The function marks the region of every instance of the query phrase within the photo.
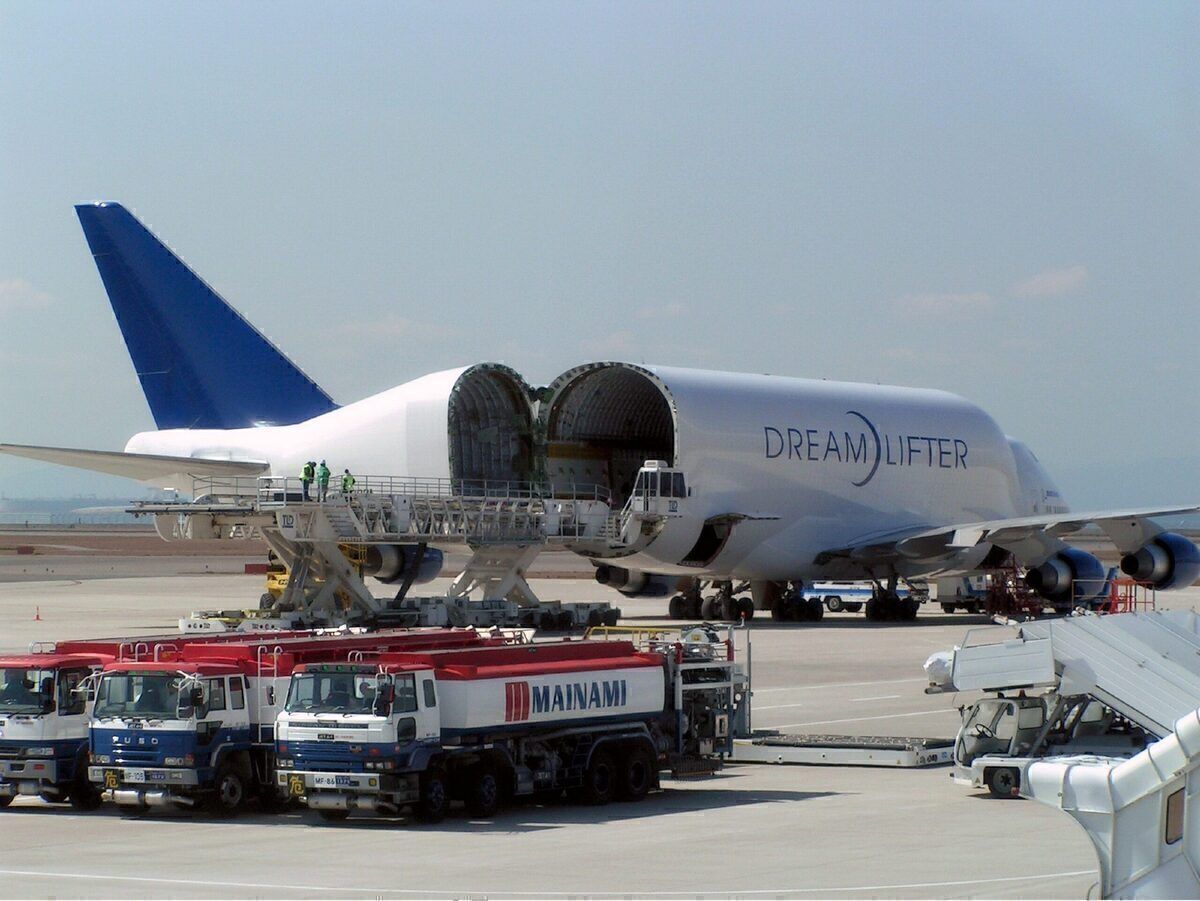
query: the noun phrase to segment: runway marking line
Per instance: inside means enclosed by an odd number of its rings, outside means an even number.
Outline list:
[[[531,891],[506,892],[502,891],[473,892],[364,887],[359,888],[279,883],[264,883],[90,874],[27,870],[0,869],[0,875],[68,879],[256,889],[273,889],[283,892],[292,891],[433,897],[442,896],[470,897],[476,895],[483,897],[509,896],[516,897],[557,897],[582,894],[593,897],[628,897],[624,892]],[[754,895],[786,895],[949,887],[1046,880],[1095,874],[1095,869],[1029,875],[946,881],[792,889],[739,889],[734,891],[693,894],[675,891],[636,891],[639,896],[669,897],[724,897]]]
[[[802,691],[852,687],[862,687],[876,685],[895,685],[909,683],[929,683],[926,678],[912,678],[910,679],[894,679],[864,682],[832,683],[813,685],[779,687],[760,689],[752,689],[753,695],[785,691]]]
[[[853,702],[863,702],[890,699],[897,699],[901,697],[901,695],[888,695],[884,696],[876,696],[859,698],[849,699]]]

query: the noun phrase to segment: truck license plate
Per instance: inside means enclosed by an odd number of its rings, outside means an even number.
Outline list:
[[[146,780],[146,774],[144,769],[130,769],[126,768],[124,771],[124,777],[126,782],[133,783],[144,783]]]
[[[333,788],[353,785],[350,776],[328,774],[314,774],[312,778],[314,787]]]

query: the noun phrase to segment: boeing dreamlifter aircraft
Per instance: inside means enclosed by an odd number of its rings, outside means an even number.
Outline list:
[[[1061,537],[1096,522],[1122,551],[1122,570],[1161,589],[1185,587],[1200,577],[1200,550],[1184,536],[1162,530],[1150,517],[1193,511],[1196,507],[1072,513],[1047,473],[1027,446],[1006,436],[985,412],[958,396],[941,391],[603,362],[575,367],[538,392],[507,366],[485,363],[438,372],[340,407],[118,203],[99,203],[76,208],[158,429],[135,434],[122,453],[0,444],[0,451],[191,491],[193,476],[296,475],[306,460],[324,458],[359,473],[467,480],[594,481],[610,490],[615,508],[646,494],[669,497],[672,515],[658,519],[635,543],[608,550],[591,542],[578,548],[598,564],[598,578],[630,594],[658,593],[684,578],[715,581],[727,597],[734,580],[750,583],[755,607],[775,610],[800,584],[822,579],[873,580],[879,588],[868,615],[912,617],[917,609],[895,595],[897,580],[986,568],[1011,555],[1027,570],[1027,581],[1054,605],[1064,608],[1105,582],[1097,558],[1067,545]],[[698,588],[673,599],[673,611],[697,616]],[[659,471],[642,469],[645,461],[664,461]]]

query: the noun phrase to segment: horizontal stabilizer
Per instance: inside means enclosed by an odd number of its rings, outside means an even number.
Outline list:
[[[261,475],[269,469],[269,463],[258,461],[213,459],[52,447],[0,444],[0,452],[16,456],[119,476],[153,484],[174,487],[184,478],[209,477],[251,477]]]

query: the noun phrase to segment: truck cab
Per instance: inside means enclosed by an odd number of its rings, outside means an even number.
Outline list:
[[[286,704],[276,723],[277,784],[292,798],[306,797],[309,805],[331,819],[341,819],[351,808],[395,812],[401,805],[419,799],[419,772],[424,769],[430,756],[440,750],[441,730],[433,668],[419,664],[385,666],[359,663],[303,665],[293,673]]]
[[[8,807],[19,794],[36,795],[49,802],[70,802],[78,809],[94,809],[101,799],[87,778],[88,713],[92,702],[86,688],[90,676],[112,658],[80,654],[33,654],[24,656],[0,658],[0,808]]]
[[[106,667],[98,680],[90,730],[91,765],[88,778],[117,804],[134,807],[165,806],[192,807],[203,802],[215,813],[232,814],[245,800],[253,776],[248,752],[251,742],[247,678],[240,667],[228,662],[180,663],[116,662]]]

